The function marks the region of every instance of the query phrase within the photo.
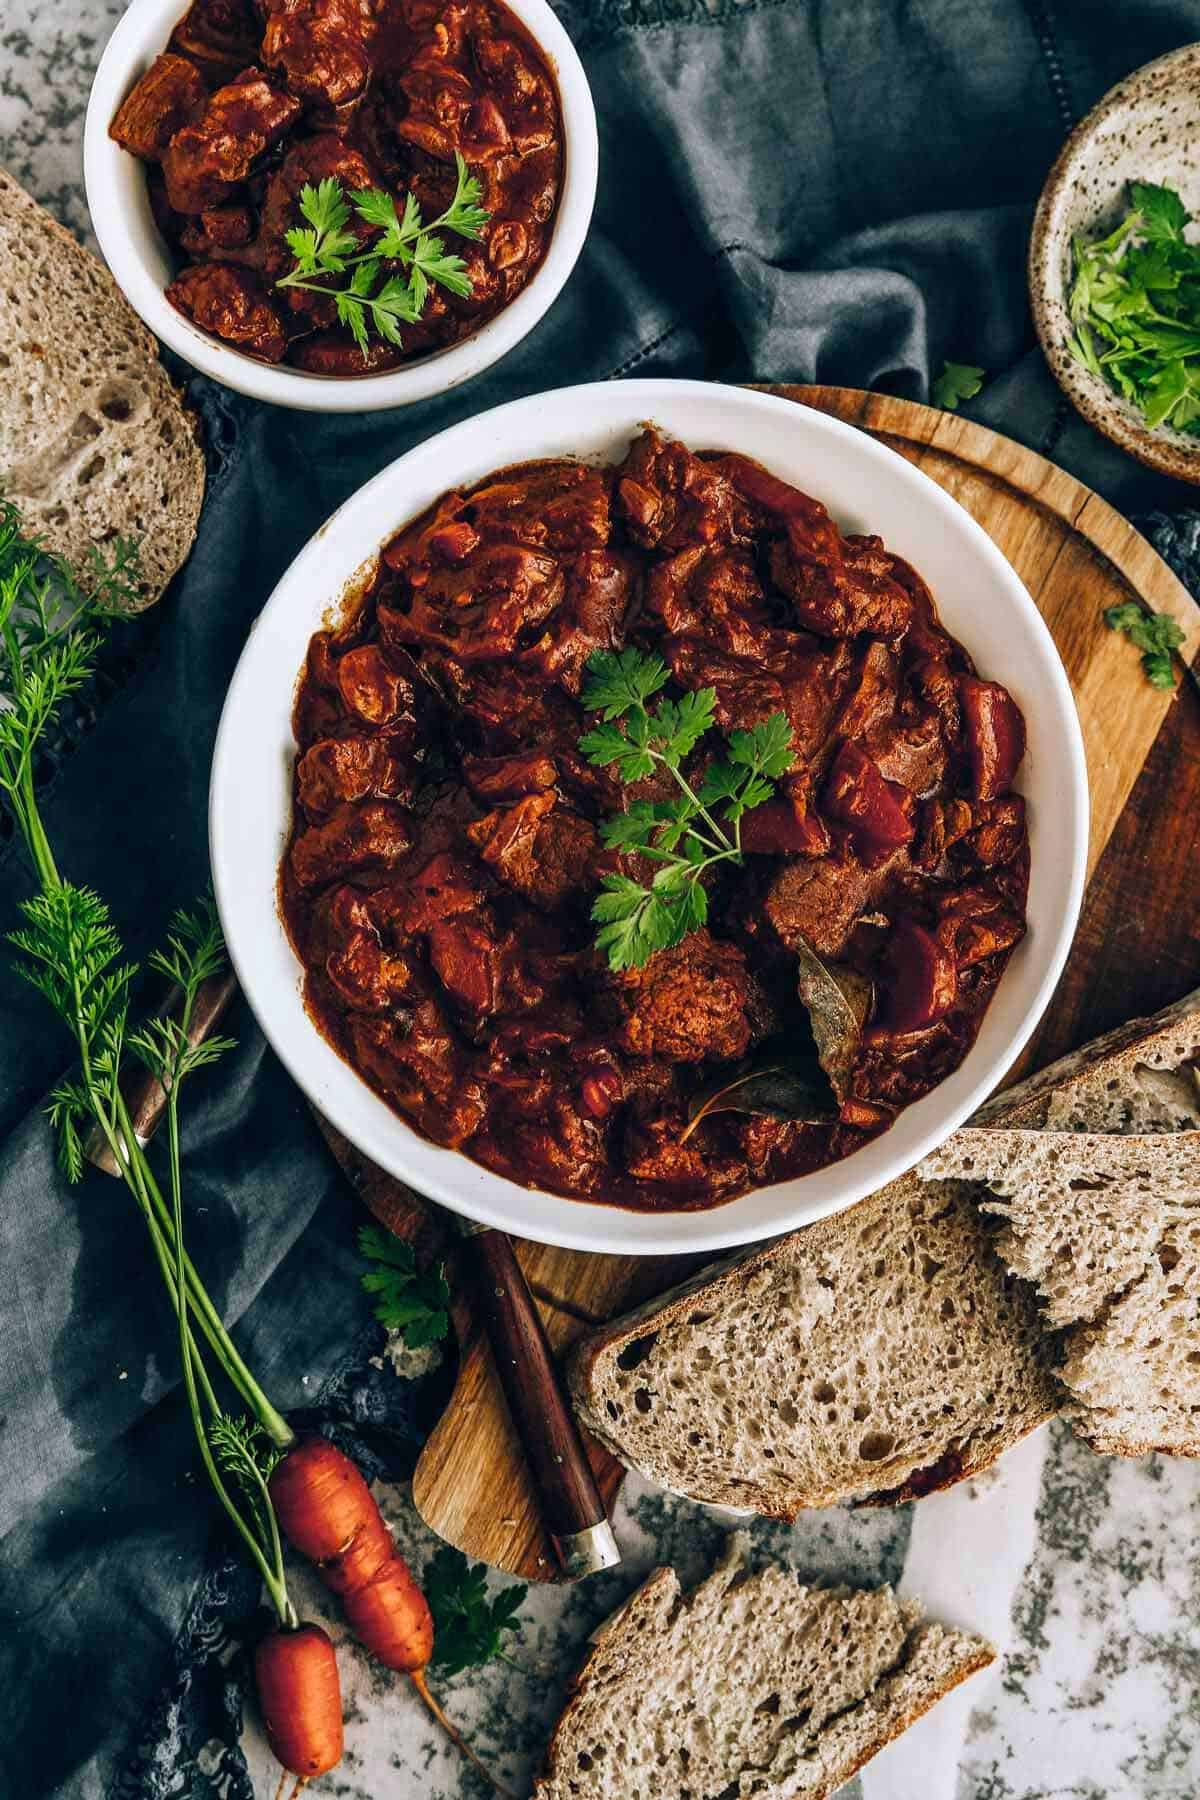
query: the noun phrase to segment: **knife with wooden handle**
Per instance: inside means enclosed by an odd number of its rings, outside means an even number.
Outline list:
[[[507,1235],[446,1212],[462,1241],[462,1260],[473,1285],[513,1424],[539,1496],[543,1520],[566,1579],[575,1580],[619,1563],[620,1554],[571,1409],[564,1395],[537,1308]],[[126,1070],[120,1083],[139,1143],[146,1146],[165,1112],[166,1095],[160,1083],[138,1064]],[[214,1030],[238,989],[232,971],[223,971],[198,988],[188,1034],[190,1043],[202,1042]],[[121,1174],[109,1145],[97,1129],[85,1142],[85,1153],[95,1166],[113,1176]],[[176,990],[167,1000],[164,1011],[177,1010],[181,997]]]
[[[538,1310],[507,1234],[453,1215],[475,1286],[477,1303],[488,1334],[500,1383],[538,1494],[542,1516],[565,1578],[572,1581],[618,1564],[621,1556],[572,1412],[563,1393]]]

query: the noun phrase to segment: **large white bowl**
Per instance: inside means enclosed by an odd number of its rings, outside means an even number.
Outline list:
[[[156,336],[198,370],[253,398],[304,410],[355,413],[408,404],[451,389],[495,363],[533,329],[561,291],[582,250],[594,204],[598,166],[597,124],[589,85],[574,46],[546,0],[505,0],[540,48],[559,91],[564,131],[564,179],[549,247],[538,271],[514,301],[464,341],[386,373],[358,378],[335,378],[257,361],[204,332],[167,302],[164,290],[174,274],[173,263],[151,215],[144,165],[108,136],[109,123],[131,87],[164,48],[187,0],[132,0],[101,57],[89,99],[84,134],[84,175],[91,218],[104,258],[130,304]]]
[[[1017,575],[978,525],[923,473],[858,430],[780,398],[704,383],[645,380],[581,386],[523,399],[453,427],[397,460],[347,501],[292,563],[257,620],[231,683],[217,739],[210,796],[210,840],[216,896],[237,975],[273,1047],[316,1107],[355,1145],[390,1173],[459,1213],[530,1239],[584,1250],[641,1254],[720,1248],[769,1237],[844,1208],[911,1167],[945,1138],[995,1086],[1031,1033],[1054,988],[1070,946],[1081,897],[1087,852],[1088,802],[1083,744],[1068,681],[1049,632]],[[1016,951],[966,1061],[936,1090],[901,1113],[892,1129],[847,1159],[803,1177],[753,1191],[714,1210],[649,1214],[564,1199],[518,1185],[420,1137],[378,1098],[317,1032],[304,1010],[300,967],[276,912],[277,873],[291,823],[292,697],[310,638],[345,585],[370,566],[380,545],[445,491],[522,460],[571,455],[605,461],[620,457],[642,422],[650,420],[692,447],[742,451],[825,502],[845,529],[876,532],[928,580],[947,628],[964,642],[984,674],[1007,683],[1025,713],[1029,746],[1019,782],[1028,804],[1032,857],[1028,935]]]

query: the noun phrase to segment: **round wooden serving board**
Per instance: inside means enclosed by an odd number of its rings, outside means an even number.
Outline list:
[[[857,425],[921,467],[980,522],[1020,575],[1050,627],[1072,683],[1086,742],[1091,788],[1090,877],[1121,822],[1114,854],[1092,886],[1067,974],[1037,1040],[1034,1060],[1044,1062],[1119,1019],[1178,996],[1200,978],[1200,947],[1195,938],[1194,872],[1200,862],[1200,706],[1187,683],[1175,697],[1146,683],[1129,642],[1104,626],[1103,608],[1134,597],[1176,617],[1187,635],[1183,652],[1189,662],[1200,646],[1200,609],[1146,541],[1111,507],[1075,479],[1020,445],[955,415],[881,395],[843,389],[778,387],[769,390]],[[486,1346],[465,1307],[459,1304],[460,1373],[451,1401],[420,1456],[413,1483],[414,1502],[429,1527],[468,1554],[525,1579],[552,1580],[557,1574]],[[673,1284],[701,1259],[622,1259],[519,1243],[516,1248],[557,1353],[586,1331]],[[326,1133],[369,1208],[391,1229],[453,1259],[453,1235],[423,1201]],[[624,1471],[594,1444],[589,1451],[603,1495],[611,1506]],[[1115,1009],[1110,1017],[1097,1016],[1098,983]],[[1122,816],[1136,784],[1132,828],[1126,833]],[[1138,982],[1139,948],[1147,965],[1145,986]],[[1138,927],[1149,916],[1154,935],[1147,939]],[[1112,958],[1117,932],[1124,934],[1120,958]],[[1138,783],[1153,749],[1155,769]]]

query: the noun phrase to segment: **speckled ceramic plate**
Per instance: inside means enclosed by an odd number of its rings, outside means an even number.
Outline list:
[[[1192,44],[1145,65],[1112,89],[1073,131],[1051,172],[1036,211],[1030,248],[1029,277],[1035,323],[1047,360],[1062,388],[1086,419],[1131,455],[1162,472],[1200,485],[1200,439],[1163,427],[1149,431],[1137,410],[1071,356],[1067,297],[1071,275],[1071,247],[1073,236],[1098,237],[1113,229],[1128,206],[1128,183],[1137,180],[1175,187],[1191,213],[1200,214],[1200,44]]]

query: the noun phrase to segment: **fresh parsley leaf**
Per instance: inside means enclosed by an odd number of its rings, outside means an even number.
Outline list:
[[[438,1549],[423,1573],[423,1587],[434,1621],[433,1665],[450,1676],[484,1664],[504,1654],[502,1637],[519,1629],[517,1614],[529,1591],[525,1583],[503,1588],[494,1598],[488,1599],[486,1564],[472,1563],[459,1551],[448,1545]]]
[[[482,195],[482,186],[478,179],[470,174],[464,158],[456,150],[457,181],[456,192],[450,207],[443,216],[443,223],[459,235],[472,239],[478,239],[491,214],[479,205]]]
[[[374,1315],[389,1330],[399,1332],[410,1349],[420,1348],[445,1338],[449,1328],[450,1291],[441,1266],[431,1271],[419,1271],[412,1246],[374,1226],[362,1226],[357,1239],[361,1255],[379,1265],[361,1276],[362,1287],[379,1298]]]
[[[587,678],[581,695],[584,708],[600,712],[605,722],[610,722],[637,708],[644,708],[645,702],[667,683],[669,673],[665,664],[658,656],[649,656],[631,647],[618,652],[601,651],[594,653],[587,663]]]
[[[401,228],[396,209],[396,201],[390,193],[375,189],[352,190],[350,197],[359,216],[366,224],[400,234]],[[406,198],[415,205],[412,194]]]
[[[1131,197],[1134,208],[1139,215],[1141,234],[1151,241],[1177,241],[1183,238],[1184,229],[1191,219],[1177,192],[1165,186],[1135,181],[1131,186]]]
[[[1156,688],[1171,689],[1175,687],[1174,654],[1184,642],[1185,633],[1176,620],[1168,614],[1158,613],[1133,600],[1105,609],[1104,618],[1109,628],[1124,634],[1142,652],[1141,661],[1147,680]]]
[[[935,405],[949,411],[956,411],[961,402],[975,397],[981,390],[986,372],[983,368],[947,360],[943,365],[942,371],[933,384],[932,397]]]

